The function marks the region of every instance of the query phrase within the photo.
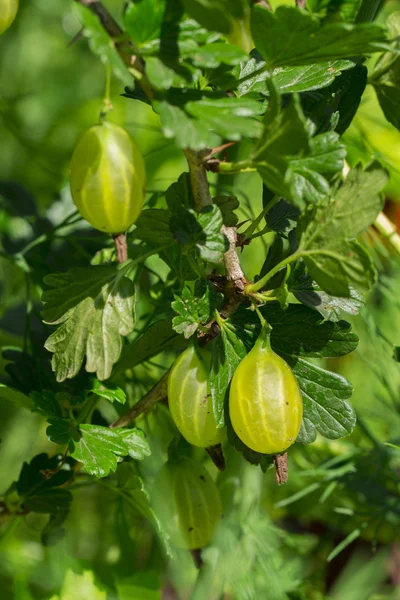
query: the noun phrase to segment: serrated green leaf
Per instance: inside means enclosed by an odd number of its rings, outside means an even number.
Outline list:
[[[193,206],[193,200],[191,187],[189,173],[185,172],[179,176],[178,180],[169,186],[165,193],[166,202],[171,213],[176,213],[182,206],[188,208]]]
[[[162,245],[173,244],[174,241],[169,228],[169,223],[171,215],[169,211],[164,209],[147,209],[142,211],[136,223],[136,228],[132,234],[132,238],[141,240],[152,246],[158,247]]]
[[[128,448],[128,454],[132,459],[139,460],[143,460],[146,456],[150,456],[151,452],[150,447],[145,434],[142,430],[135,428],[126,429],[120,428],[112,430],[117,433],[118,433],[127,446]]]
[[[315,203],[327,195],[330,189],[329,184],[324,175],[332,175],[341,170],[346,152],[336,133],[330,132],[312,138],[310,128],[302,112],[298,98],[293,96],[289,105],[283,110],[271,122],[266,124],[262,137],[254,152],[251,160],[253,165],[257,168],[266,186],[275,193],[283,196],[301,209],[309,203]]]
[[[249,6],[246,0],[183,0],[183,4],[187,13],[199,23],[206,28],[212,31],[218,31],[225,34],[230,34],[238,26],[244,26],[248,17]]]
[[[329,85],[340,75],[342,71],[352,68],[355,64],[348,60],[337,60],[318,64],[290,67],[279,67],[274,69],[272,73],[277,89],[282,93],[288,93],[303,92],[323,88]],[[250,59],[246,62],[242,63],[237,75],[237,92],[239,97],[243,96],[251,92],[257,92],[269,95],[269,91],[267,85],[267,79],[271,76],[271,72],[267,68],[266,63],[256,51],[253,51]]]
[[[295,268],[289,286],[289,291],[293,293],[300,302],[309,307],[314,308],[321,313],[324,318],[331,321],[340,321],[346,315],[356,315],[363,306],[363,299],[359,292],[350,287],[350,298],[337,297],[330,295],[323,291],[309,275],[306,271],[304,263],[299,262]]]
[[[334,81],[331,85],[320,90],[302,94],[301,99],[302,106],[305,116],[313,122],[316,128],[316,133],[322,133],[333,129],[337,134],[342,135],[350,125],[357,111],[367,83],[368,72],[365,65],[357,64],[350,69],[341,73]]]
[[[191,59],[194,65],[204,68],[217,68],[220,64],[235,65],[246,59],[246,55],[240,47],[235,45],[218,42],[217,43],[207,44],[196,50],[196,52],[191,55]]]
[[[72,495],[70,491],[65,489],[57,489],[53,488],[51,489],[46,489],[34,494],[27,496],[24,502],[25,506],[34,512],[48,514],[57,514],[61,510],[68,510],[72,501]]]
[[[79,441],[73,441],[74,449],[70,454],[74,459],[82,463],[86,471],[90,474],[100,478],[105,477],[116,470],[118,462],[125,456],[129,455],[129,450],[128,445],[120,435],[113,430],[106,427],[88,424],[79,425]]]
[[[121,404],[125,404],[126,400],[126,395],[125,391],[118,386],[110,382],[101,382],[96,379],[93,384],[91,392],[96,395],[104,398],[113,403],[115,401]]]
[[[204,207],[200,213],[196,213],[194,210],[181,208],[176,214],[171,217],[170,226],[173,236],[182,245],[184,252],[189,252],[194,249],[196,249],[200,257],[207,262],[216,263],[221,261],[224,253],[228,248],[228,241],[221,231],[223,221],[221,212],[215,204]]]
[[[213,289],[211,282],[207,282],[205,291],[201,288],[195,296],[188,287],[184,287],[180,295],[174,295],[175,301],[171,303],[172,309],[176,312],[178,316],[174,317],[172,322],[173,328],[177,333],[182,334],[187,339],[196,332],[200,325],[208,323],[211,319],[214,311],[220,299],[216,294]]]
[[[74,268],[66,273],[47,276],[44,281],[55,289],[44,292],[42,299],[44,304],[43,317],[46,323],[60,326],[47,340],[45,346],[53,354],[52,366],[58,382],[76,376],[79,371],[86,354],[86,371],[96,373],[99,380],[109,379],[113,365],[118,360],[122,347],[122,336],[128,335],[134,329],[134,286],[129,278],[119,275],[114,267],[95,266],[88,268]]]
[[[224,323],[221,329],[221,333],[217,338],[213,344],[210,371],[210,388],[212,399],[214,417],[218,427],[225,427],[225,398],[231,380],[236,369],[241,361],[246,355],[246,349],[242,340],[236,334],[234,330],[228,323]]]
[[[222,214],[223,220],[223,224],[229,227],[237,225],[238,221],[238,217],[233,211],[239,208],[240,204],[238,199],[234,196],[227,196],[221,195],[213,198],[213,203],[218,206]]]
[[[367,292],[375,282],[376,274],[372,260],[366,250],[353,240],[372,223],[382,208],[384,202],[378,192],[387,184],[387,174],[377,163],[373,163],[364,172],[360,166],[352,170],[342,187],[330,198],[305,214],[299,223],[299,232],[301,236],[300,250],[310,275],[328,294],[339,296],[349,296],[351,287],[363,293]]]
[[[124,15],[124,24],[126,29],[135,45],[139,47],[144,44],[160,38],[162,26],[167,4],[167,0],[141,0],[141,3],[130,3],[127,8]]]
[[[322,24],[319,20],[308,13],[289,6],[279,6],[274,13],[260,5],[255,5],[252,11],[252,33],[257,49],[266,61],[270,68],[285,66],[305,65],[367,54],[388,48],[386,33],[383,27],[374,23],[367,23],[352,25],[340,23],[330,24]]]
[[[191,118],[179,107],[171,104],[165,100],[154,100],[153,105],[155,110],[159,115],[164,136],[168,139],[174,139],[176,144],[180,148],[190,148],[195,150],[199,150],[218,145],[220,138],[213,132],[209,131],[207,127],[200,121]]]
[[[228,97],[219,99],[207,98],[186,103],[185,109],[191,116],[196,118],[201,122],[207,125],[209,129],[215,130],[220,136],[229,140],[239,140],[243,137],[260,137],[263,129],[262,124],[254,118],[263,112],[262,104],[255,100],[243,98]]]
[[[316,432],[329,439],[337,439],[350,434],[356,424],[356,418],[353,408],[345,401],[352,396],[352,386],[345,378],[339,375],[325,370],[300,358],[295,364],[288,359],[299,382],[303,399],[303,424],[297,441],[307,444],[312,443],[316,437]]]
[[[53,392],[49,390],[43,390],[40,392],[34,391],[30,392],[29,396],[32,402],[32,412],[37,412],[45,417],[62,417],[62,412],[61,407]]]
[[[72,437],[77,435],[76,425],[68,419],[50,417],[52,418],[47,418],[49,425],[46,430],[46,434],[51,442],[61,445],[69,444],[68,443]]]

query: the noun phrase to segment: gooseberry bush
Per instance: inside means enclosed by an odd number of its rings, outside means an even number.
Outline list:
[[[386,253],[392,253],[392,225],[383,212],[388,170],[371,152],[363,163],[350,160],[342,136],[355,118],[367,84],[373,87],[387,121],[399,129],[399,13],[392,13],[386,24],[374,22],[380,3],[375,0],[336,2],[313,0],[272,8],[265,0],[146,0],[122,2],[113,17],[98,0],[77,0],[73,5],[91,50],[105,66],[107,83],[114,77],[133,115],[141,102],[158,116],[163,136],[184,155],[188,168],[162,192],[146,189],[146,160],[123,124],[115,125],[108,91],[90,130],[82,131],[70,160],[70,191],[77,210],[23,248],[3,249],[7,259],[20,269],[39,297],[28,297],[25,347],[2,349],[7,365],[0,395],[44,417],[53,451],[32,457],[3,496],[0,515],[5,525],[33,513],[48,515],[40,534],[45,545],[57,544],[68,529],[68,516],[79,486],[100,485],[126,503],[147,536],[153,536],[158,549],[153,569],[192,550],[200,576],[183,576],[176,589],[193,591],[193,598],[218,598],[234,589],[234,577],[217,562],[228,547],[246,555],[249,569],[256,558],[246,545],[256,527],[277,549],[276,532],[255,515],[248,529],[237,529],[250,507],[235,501],[235,490],[252,486],[241,474],[248,468],[282,484],[281,507],[329,483],[321,502],[326,501],[342,477],[354,472],[347,461],[346,440],[356,425],[351,383],[340,373],[340,358],[356,350],[359,337],[351,330],[383,267],[374,248],[386,239]],[[53,273],[37,267],[33,251],[44,244],[50,253],[56,232],[70,241],[83,219],[102,234],[91,238],[76,263],[72,251]],[[312,444],[323,444],[330,459],[309,488],[301,484],[296,497],[289,494],[291,453],[306,464]],[[329,552],[331,559],[372,525],[382,527],[386,519],[380,514],[345,525],[343,540]],[[0,34],[18,20],[16,0],[0,0]],[[259,195],[249,201],[234,183],[256,175]],[[280,590],[270,598],[310,598],[306,588]],[[254,595],[247,596],[239,585],[233,599],[267,597],[254,581]],[[41,342],[30,323],[36,304],[40,312]],[[253,246],[251,277],[243,265]]]

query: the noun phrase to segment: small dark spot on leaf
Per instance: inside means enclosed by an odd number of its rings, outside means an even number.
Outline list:
[[[200,475],[199,478],[203,481],[205,482],[206,481],[204,476],[202,475]]]
[[[188,529],[188,533],[189,532],[193,531],[194,528],[193,527],[189,527]]]
[[[286,405],[289,405],[289,402],[286,402]]]

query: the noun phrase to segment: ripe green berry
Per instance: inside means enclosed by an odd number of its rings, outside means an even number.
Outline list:
[[[221,502],[218,489],[207,471],[201,464],[185,457],[175,461],[169,461],[161,468],[156,477],[152,491],[153,507],[163,526],[169,535],[173,544],[178,547],[190,549],[197,549],[208,545],[213,537],[217,524],[221,517]]]
[[[19,0],[0,0],[0,35],[2,34],[10,27],[14,20],[18,11],[19,4]]]
[[[74,151],[71,163],[71,172],[70,181],[72,197],[81,215],[95,228],[101,231],[115,234],[125,232],[137,219],[143,206],[145,190],[145,167],[143,159],[135,142],[124,129],[116,125],[107,122],[101,125],[97,125],[86,131],[80,139]]]
[[[168,381],[168,401],[171,414],[177,427],[186,440],[193,445],[205,448],[218,444],[225,439],[225,429],[218,429],[215,420],[212,407],[212,400],[208,383],[209,377],[211,355],[209,351],[191,345],[178,357],[173,366]]]
[[[284,451],[295,442],[301,426],[303,410],[301,392],[296,378],[288,364],[270,348],[269,333],[263,329],[254,347],[239,365],[234,374],[231,384],[229,400],[229,407],[231,423],[238,437],[250,448],[258,452],[268,454],[276,454]]]

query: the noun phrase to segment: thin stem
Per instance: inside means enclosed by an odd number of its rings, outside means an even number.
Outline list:
[[[242,235],[243,235],[245,239],[249,239],[253,233],[258,227],[261,221],[269,211],[279,200],[281,196],[275,195],[266,205],[261,212],[251,224],[245,231]],[[266,233],[266,231],[264,228],[263,232]],[[267,231],[269,230],[267,227]]]
[[[283,260],[279,263],[273,268],[263,277],[258,281],[245,287],[244,293],[250,295],[254,292],[257,292],[262,289],[271,278],[282,269],[291,263],[299,259],[304,253],[296,252]]]
[[[384,0],[363,0],[360,7],[355,19],[355,23],[365,23],[373,21],[383,1]]]
[[[383,212],[380,212],[378,216],[374,222],[375,227],[376,227],[383,238],[387,239],[395,250],[400,254],[400,235],[398,234],[396,226],[391,222]]]
[[[101,125],[106,118],[108,113],[114,108],[111,102],[111,69],[110,65],[106,65],[105,89],[103,101],[99,119]]]
[[[257,169],[252,165],[251,161],[227,162],[212,159],[207,162],[207,167],[210,171],[223,174],[234,174],[246,172],[253,172]]]
[[[149,410],[158,402],[167,397],[167,386],[169,373],[169,369],[163,376],[143,398],[132,407],[123,415],[113,423],[110,426],[111,429],[127,426],[139,416],[143,413]]]

